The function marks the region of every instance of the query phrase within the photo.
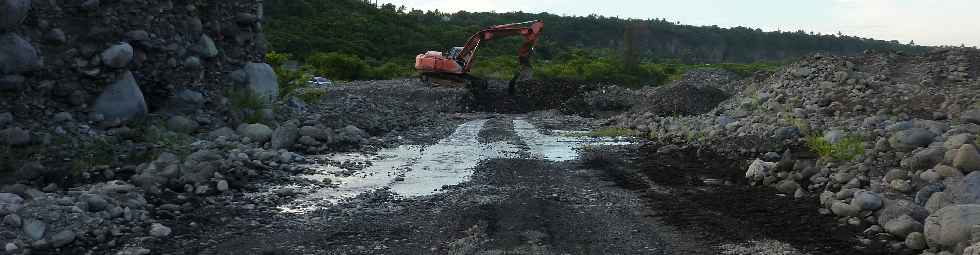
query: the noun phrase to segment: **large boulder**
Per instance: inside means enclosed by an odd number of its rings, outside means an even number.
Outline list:
[[[962,113],[960,118],[962,122],[967,123],[980,124],[980,109],[974,109],[966,111]]]
[[[759,159],[755,159],[750,165],[744,176],[751,181],[760,181],[770,174],[770,173],[776,165],[777,163],[770,162],[766,162]]]
[[[875,213],[879,225],[883,226],[890,221],[898,218],[903,215],[907,215],[916,220],[922,222],[930,213],[924,208],[911,201],[902,199],[895,200],[891,199],[882,199],[883,203],[882,208]]]
[[[958,204],[967,204],[980,203],[980,172],[973,172],[960,179],[953,179],[945,181],[947,188],[944,192],[951,197],[954,202]]]
[[[198,53],[207,58],[212,58],[218,55],[218,50],[216,46],[214,41],[206,34],[202,34],[195,49]]]
[[[243,136],[250,138],[252,140],[260,143],[268,141],[271,137],[274,131],[266,125],[262,124],[243,124],[238,127],[238,133]]]
[[[27,15],[31,8],[31,0],[0,0],[0,32],[9,31],[21,24],[24,19]]]
[[[105,120],[121,120],[123,121],[146,114],[148,109],[142,93],[132,73],[126,71],[112,84],[104,89],[100,96],[96,99],[93,109],[94,113],[101,114]]]
[[[37,50],[30,43],[14,33],[0,34],[0,74],[16,74],[35,70],[39,69],[42,65],[41,59]]]
[[[920,170],[927,169],[931,168],[935,166],[943,160],[946,152],[945,148],[939,147],[931,147],[915,151],[915,153],[910,157],[906,158],[902,160],[901,164],[911,170]]]
[[[169,130],[176,132],[190,134],[195,132],[199,128],[199,124],[195,121],[183,116],[178,115],[170,118],[167,122],[166,125]]]
[[[247,88],[252,92],[261,97],[271,101],[276,99],[278,96],[278,79],[272,67],[265,63],[247,63],[243,69],[247,83]]]
[[[923,224],[917,221],[910,216],[907,215],[903,215],[899,217],[889,221],[883,226],[886,231],[895,236],[903,239],[909,234],[915,232],[920,232],[923,228]]]
[[[851,202],[852,205],[857,207],[863,210],[876,210],[882,207],[883,202],[880,195],[874,192],[870,191],[859,191],[854,194],[854,198]]]
[[[13,213],[23,208],[23,198],[16,194],[10,193],[0,193],[0,215],[4,215]]]
[[[932,143],[936,135],[936,134],[926,129],[920,128],[911,128],[913,129],[902,130],[892,135],[889,140],[891,147],[901,151],[911,151],[920,147],[925,147]]]
[[[127,66],[133,59],[135,53],[133,48],[130,44],[126,43],[122,43],[120,44],[114,45],[107,49],[102,52],[101,56],[103,63],[107,66],[115,68],[123,68]]]
[[[954,205],[943,208],[935,212],[926,219],[924,229],[927,241],[930,247],[937,248],[954,248],[958,246],[964,246],[970,241],[971,235],[971,230],[974,225],[980,224],[980,205],[974,204],[968,205]]]
[[[21,146],[29,144],[31,141],[31,135],[29,131],[24,130],[19,127],[12,127],[0,131],[0,144],[3,144],[15,146]]]
[[[270,145],[274,149],[287,149],[293,145],[299,137],[299,130],[297,122],[289,122],[279,127],[273,132]]]
[[[953,162],[953,166],[961,170],[966,173],[972,172],[980,169],[980,152],[978,152],[976,147],[972,144],[965,144],[960,147],[955,156]]]

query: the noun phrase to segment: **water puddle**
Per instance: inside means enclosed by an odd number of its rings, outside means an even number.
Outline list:
[[[435,194],[445,186],[459,184],[468,180],[477,164],[486,159],[529,157],[553,161],[565,161],[577,159],[579,148],[590,145],[620,145],[629,143],[581,136],[560,135],[566,131],[551,132],[559,135],[544,135],[531,123],[523,119],[514,120],[515,131],[526,146],[521,146],[506,142],[482,143],[477,140],[478,135],[488,120],[484,119],[471,121],[461,125],[448,137],[433,145],[426,146],[416,145],[403,145],[395,148],[383,149],[373,156],[355,153],[326,155],[322,158],[332,162],[344,162],[358,164],[370,162],[369,166],[354,172],[334,165],[324,164],[310,165],[316,173],[299,176],[303,178],[318,181],[328,178],[334,187],[317,189],[309,195],[281,208],[285,212],[306,212],[317,209],[321,203],[338,203],[361,194],[382,188],[386,188],[393,193],[406,198]]]

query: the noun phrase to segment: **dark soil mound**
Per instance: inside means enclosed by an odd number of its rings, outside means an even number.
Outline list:
[[[713,87],[684,84],[675,84],[670,86],[654,90],[650,95],[643,97],[644,101],[641,102],[634,107],[633,111],[640,112],[648,112],[653,113],[659,116],[690,115],[694,115],[706,113],[710,111],[723,101],[729,98],[730,95],[719,89]]]

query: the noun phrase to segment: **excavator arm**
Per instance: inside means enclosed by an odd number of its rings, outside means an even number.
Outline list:
[[[474,64],[475,53],[481,42],[514,36],[523,36],[524,42],[518,50],[519,69],[509,83],[509,92],[513,93],[515,83],[531,79],[533,71],[530,60],[530,56],[541,32],[544,25],[542,21],[531,21],[494,26],[483,30],[471,36],[459,54],[456,58],[458,62],[463,63],[463,73],[468,73]]]
[[[520,68],[510,82],[510,92],[512,93],[516,82],[527,80],[531,78],[532,71],[530,57],[542,31],[544,25],[542,21],[535,20],[524,22],[500,25],[486,28],[474,34],[468,39],[463,47],[453,47],[447,55],[436,51],[430,51],[417,55],[415,67],[422,75],[423,81],[429,78],[448,77],[455,77],[470,81],[474,77],[467,75],[473,66],[476,52],[481,43],[513,36],[520,36],[525,40],[518,51],[518,57]]]

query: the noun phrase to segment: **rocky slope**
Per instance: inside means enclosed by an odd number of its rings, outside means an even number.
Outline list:
[[[973,49],[935,49],[927,54],[910,56],[894,53],[867,52],[861,56],[852,57],[812,56],[773,73],[762,74],[741,84],[727,82],[706,84],[719,90],[728,87],[740,88],[736,95],[703,113],[677,114],[659,109],[644,109],[628,112],[611,119],[614,125],[638,130],[655,140],[711,149],[729,155],[757,158],[748,169],[745,176],[756,185],[765,185],[801,199],[819,199],[823,207],[821,213],[837,215],[841,223],[867,227],[861,240],[866,246],[884,247],[901,254],[974,254],[976,245],[974,225],[980,224],[980,194],[976,188],[980,181],[980,156],[976,149],[980,126],[980,52]],[[670,100],[670,93],[655,93],[649,100]],[[694,97],[708,97],[703,93],[686,93]]]

